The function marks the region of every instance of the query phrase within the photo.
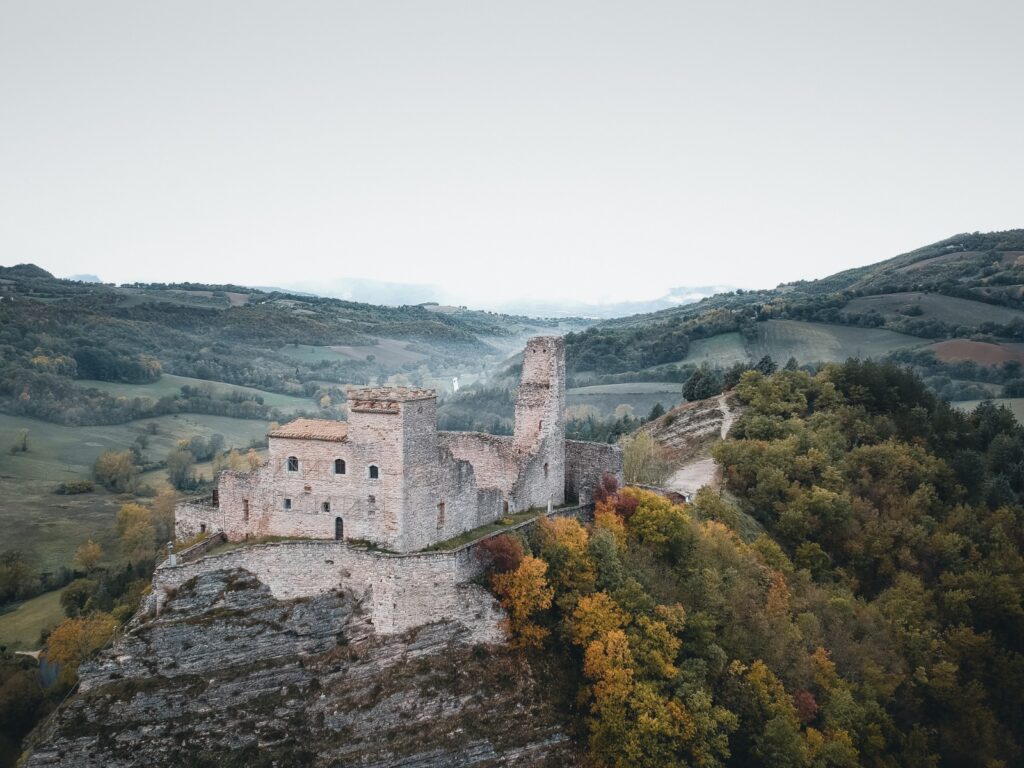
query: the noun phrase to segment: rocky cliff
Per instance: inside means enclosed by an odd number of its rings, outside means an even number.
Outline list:
[[[96,661],[82,667],[80,691],[41,732],[27,766],[73,768],[171,767],[370,766],[566,766],[574,763],[567,702],[558,698],[565,689],[555,668],[538,669],[505,646],[473,643],[471,629],[453,622],[435,623],[399,635],[376,636],[355,595],[344,593],[280,602],[247,571],[235,569],[203,574],[179,588],[158,617],[137,625]]]

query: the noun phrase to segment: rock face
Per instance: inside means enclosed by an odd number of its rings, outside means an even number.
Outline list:
[[[642,428],[650,432],[657,442],[670,449],[680,451],[682,455],[688,458],[706,449],[709,444],[725,438],[731,425],[742,412],[742,408],[732,393],[727,393],[703,400],[684,403]]]
[[[98,660],[81,668],[81,690],[47,727],[26,764],[33,768],[121,768],[125,766],[225,767],[302,766],[564,766],[574,764],[567,702],[558,700],[560,674],[554,669],[537,670],[505,646],[473,644],[471,629],[455,622],[435,623],[399,635],[376,636],[357,599],[346,593],[280,602],[246,570],[236,569],[202,574],[180,588],[157,618],[136,626]]]

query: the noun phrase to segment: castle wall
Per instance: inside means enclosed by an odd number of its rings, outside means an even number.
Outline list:
[[[566,440],[565,445],[565,496],[567,500],[575,500],[581,503],[590,503],[593,499],[593,492],[600,482],[605,472],[613,474],[621,485],[624,479],[622,449],[618,446],[609,444]]]
[[[474,631],[478,642],[501,642],[505,637],[498,624],[505,614],[488,591],[473,582],[484,570],[475,552],[482,541],[515,530],[524,530],[537,524],[534,518],[453,550],[397,554],[368,551],[337,540],[290,541],[251,545],[171,566],[167,560],[156,568],[146,610],[159,610],[169,593],[200,574],[235,568],[244,568],[268,586],[275,598],[286,600],[313,596],[344,588],[363,596],[377,633],[397,633],[425,624],[448,620],[460,622]],[[592,519],[592,504],[559,509],[547,517],[576,517],[586,521]]]
[[[175,566],[165,563],[158,567],[153,578],[155,609],[166,600],[167,593],[202,573],[234,568],[246,569],[268,586],[275,597],[282,600],[313,596],[338,589],[347,589],[364,596],[376,631],[383,634],[401,632],[419,625],[446,620],[458,621],[479,632],[478,641],[498,642],[504,638],[497,625],[503,615],[499,605],[485,589],[469,582],[480,572],[480,566],[470,548],[453,552],[394,555],[364,551],[336,541],[292,541],[249,546]]]
[[[497,489],[507,496],[512,493],[519,469],[513,437],[493,435],[476,432],[439,432],[438,437],[440,446],[455,457],[469,462],[473,465],[478,487]]]

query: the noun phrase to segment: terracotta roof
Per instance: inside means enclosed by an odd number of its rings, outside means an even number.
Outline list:
[[[342,442],[347,440],[347,422],[321,419],[298,418],[270,432],[269,437],[331,441]]]
[[[347,393],[349,400],[379,400],[395,402],[411,401],[436,398],[436,390],[411,387],[374,387],[372,388],[348,388]]]

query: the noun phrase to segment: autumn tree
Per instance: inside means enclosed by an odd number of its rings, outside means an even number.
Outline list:
[[[121,493],[132,490],[135,485],[138,470],[135,464],[134,454],[129,450],[124,451],[106,451],[100,454],[94,465],[93,472],[95,479],[109,490]]]
[[[491,578],[492,586],[502,605],[509,614],[509,627],[515,642],[523,646],[539,645],[550,632],[533,621],[537,614],[550,608],[554,594],[546,579],[548,569],[547,562],[527,554],[515,570],[503,573],[496,573]]]
[[[118,623],[110,614],[97,612],[87,616],[67,619],[56,627],[48,637],[46,655],[49,661],[60,666],[60,680],[66,684],[73,683],[80,663],[106,645],[113,636]]]
[[[73,563],[76,567],[88,572],[92,571],[102,558],[102,550],[99,544],[90,539],[78,547],[74,555]]]
[[[116,528],[120,539],[123,556],[131,562],[135,562],[153,557],[155,549],[155,531],[150,511],[137,503],[129,503],[122,506],[117,515]]]

